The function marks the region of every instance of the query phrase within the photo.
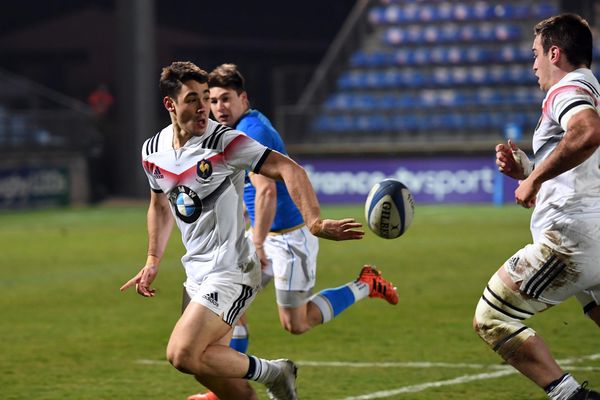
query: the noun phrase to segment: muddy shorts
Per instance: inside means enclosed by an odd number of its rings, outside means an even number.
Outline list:
[[[600,304],[600,219],[589,219],[576,221],[558,222],[541,234],[539,239],[536,243],[527,245],[512,256],[504,265],[514,282],[520,285],[520,290],[526,295],[539,300],[548,304],[558,304],[572,296],[576,296],[584,308],[589,308]]]

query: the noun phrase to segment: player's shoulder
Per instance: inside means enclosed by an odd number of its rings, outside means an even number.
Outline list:
[[[592,71],[586,68],[581,68],[570,72],[566,75],[549,90],[549,93],[555,93],[568,91],[568,89],[574,90],[576,91],[578,87],[591,95],[596,97],[600,96],[600,86]]]
[[[242,117],[237,125],[240,130],[244,130],[241,128],[251,127],[255,128],[268,129],[274,129],[269,119],[263,114],[259,111],[255,109],[249,109]]]
[[[172,144],[172,136],[173,134],[172,125],[170,124],[152,136],[145,140],[142,146],[142,156],[144,159],[155,153],[156,153],[164,149],[165,146]]]
[[[279,135],[266,116],[258,111],[259,110],[250,109],[240,120],[236,126],[236,128],[245,133],[252,138],[262,143],[272,144],[270,142]]]
[[[201,141],[200,146],[203,148],[208,149],[221,150],[234,138],[244,133],[210,119],[209,118],[206,132]]]

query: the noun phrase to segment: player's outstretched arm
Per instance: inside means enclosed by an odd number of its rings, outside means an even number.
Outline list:
[[[295,162],[289,158],[276,151],[271,152],[261,167],[260,174],[264,175],[273,179],[283,180],[294,202],[299,209],[305,222],[310,230],[315,236],[331,240],[350,240],[361,239],[364,235],[364,231],[359,229],[363,226],[352,218],[339,220],[325,219],[321,219],[319,202],[305,170]]]
[[[173,220],[166,195],[162,193],[151,192],[151,198],[147,216],[148,236],[148,254],[146,262],[143,268],[131,279],[124,284],[119,290],[123,291],[135,285],[137,293],[145,297],[153,297],[156,290],[150,287],[158,273],[159,264],[168,242],[173,225]]]

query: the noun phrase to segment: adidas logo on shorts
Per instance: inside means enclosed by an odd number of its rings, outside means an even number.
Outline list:
[[[206,294],[202,296],[203,298],[207,300],[214,305],[218,307],[218,293],[216,292],[211,292],[213,293]]]

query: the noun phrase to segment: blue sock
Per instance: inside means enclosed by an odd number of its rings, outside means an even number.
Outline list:
[[[352,305],[357,301],[368,296],[368,286],[360,282],[351,282],[338,288],[326,289],[313,296],[310,301],[314,303],[319,309],[323,317],[323,323],[329,322],[329,321]]]
[[[249,338],[247,326],[243,325],[236,325],[233,329],[233,333],[232,338],[229,344],[230,347],[237,351],[242,353],[246,353],[248,349],[249,345]]]

